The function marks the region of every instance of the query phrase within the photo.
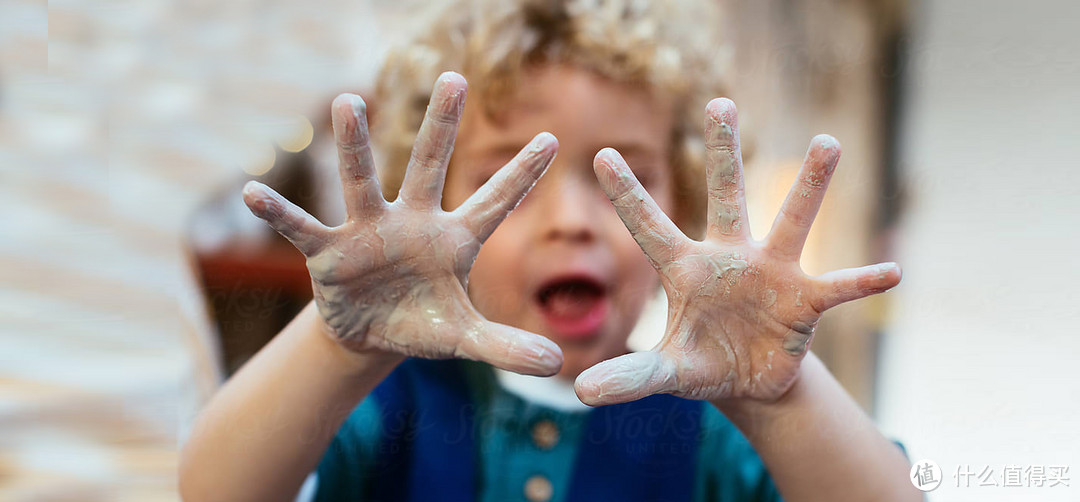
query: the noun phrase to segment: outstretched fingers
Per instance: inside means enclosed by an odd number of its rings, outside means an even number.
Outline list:
[[[741,151],[736,108],[734,102],[726,98],[716,98],[706,105],[705,128],[706,154],[705,165],[708,189],[708,214],[707,237],[718,238],[733,242],[742,242],[750,237],[746,204]]]
[[[456,356],[485,362],[499,368],[523,374],[539,376],[550,376],[556,374],[561,368],[563,360],[561,349],[552,341],[545,337],[509,326],[488,321],[481,320],[463,333],[458,345]]]
[[[366,104],[359,96],[351,94],[341,94],[332,103],[332,121],[339,158],[339,174],[342,182],[347,212],[349,218],[355,218],[366,212],[386,204],[381,194],[370,145],[370,138],[366,115]]]
[[[456,211],[481,242],[485,241],[495,229],[520,202],[546,170],[554,158],[558,148],[558,142],[554,136],[547,132],[539,134],[508,163],[462,204]]]
[[[766,242],[766,248],[782,258],[794,261],[799,259],[809,232],[823,200],[831,177],[839,160],[841,149],[839,143],[830,135],[818,135],[812,139],[796,181],[789,192],[775,220]]]
[[[328,229],[305,211],[286,199],[269,187],[256,181],[249,181],[243,188],[243,200],[253,214],[264,220],[273,228],[287,239],[306,256],[317,254],[327,239]]]
[[[582,402],[591,406],[600,406],[637,400],[655,394],[675,391],[677,385],[675,365],[658,352],[648,351],[623,355],[597,364],[583,371],[575,380],[575,391]]]
[[[433,209],[440,206],[446,170],[452,153],[459,124],[464,107],[467,86],[464,78],[457,73],[447,72],[441,75],[435,85],[424,120],[419,131],[399,194],[399,198],[411,207]]]
[[[689,240],[660,208],[636,178],[621,155],[613,148],[606,148],[598,152],[594,160],[594,171],[601,186],[611,201],[622,221],[654,266],[658,268],[673,260]]]
[[[900,282],[902,273],[898,264],[891,262],[867,266],[833,271],[814,278],[817,287],[819,300],[814,306],[815,310],[822,312],[837,305],[887,291],[896,286]]]

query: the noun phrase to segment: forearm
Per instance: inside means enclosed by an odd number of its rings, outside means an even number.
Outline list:
[[[292,500],[305,478],[317,465],[330,441],[354,407],[400,362],[401,357],[382,353],[360,354],[345,350],[328,336],[314,304],[309,304],[288,326],[223,386],[202,412],[181,455],[180,490],[184,499],[190,501]]]
[[[850,397],[817,358],[811,352],[803,361],[798,380],[780,399],[772,403],[728,401],[713,403],[732,420],[747,437],[763,460],[781,493],[788,502],[893,500],[922,501],[921,495],[907,479],[909,464],[898,447],[883,436],[869,418]]]

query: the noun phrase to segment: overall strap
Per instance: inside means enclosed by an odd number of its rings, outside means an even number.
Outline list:
[[[600,500],[689,501],[693,495],[698,446],[701,428],[702,402],[683,399],[668,395],[654,395],[633,402],[601,407],[592,411],[582,438],[567,496],[566,502],[580,502]]]
[[[411,359],[404,362],[372,392],[381,406],[383,430],[370,494],[373,501],[386,502],[394,501],[417,502],[435,499],[449,501],[473,501],[476,496],[476,461],[473,425],[474,407],[471,403],[464,373],[455,361],[436,361]]]

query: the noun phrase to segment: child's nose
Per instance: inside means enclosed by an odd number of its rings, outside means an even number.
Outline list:
[[[563,241],[575,243],[590,243],[597,239],[600,230],[599,225],[602,220],[602,212],[605,208],[603,203],[608,202],[601,192],[598,184],[595,179],[584,179],[576,173],[558,173],[562,176],[555,176],[546,180],[542,180],[538,189],[543,190],[540,217],[543,239],[550,241]]]

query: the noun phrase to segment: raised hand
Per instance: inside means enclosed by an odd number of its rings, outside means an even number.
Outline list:
[[[659,273],[669,300],[667,326],[661,342],[650,351],[624,355],[598,364],[580,374],[575,385],[579,397],[590,406],[632,401],[655,393],[669,393],[693,399],[716,401],[732,398],[774,401],[794,383],[821,314],[830,307],[890,289],[901,280],[898,265],[889,263],[831,272],[817,277],[807,276],[799,267],[799,257],[841,152],[837,140],[824,134],[813,139],[796,182],[787,197],[768,236],[761,242],[751,239],[748,227],[735,103],[721,98],[708,103],[705,120],[708,221],[706,238],[701,242],[689,239],[672,223],[638,182],[618,152],[608,148],[598,153],[594,163],[595,173],[622,220]]]
[[[332,113],[348,219],[340,226],[330,229],[265,185],[250,181],[243,190],[244,200],[253,213],[266,221],[306,256],[318,310],[334,336],[343,345],[354,351],[383,351],[424,358],[463,358],[484,361],[498,367],[527,374],[552,375],[562,366],[562,353],[556,344],[541,336],[485,320],[475,309],[466,295],[468,275],[482,243],[527,193],[553,160],[559,144],[551,134],[541,133],[462,205],[449,213],[440,208],[444,180],[465,101],[466,83],[460,75],[447,72],[438,79],[423,123],[417,137],[398,199],[390,204],[382,197],[371,153],[364,103],[359,96],[344,94],[333,101]]]

